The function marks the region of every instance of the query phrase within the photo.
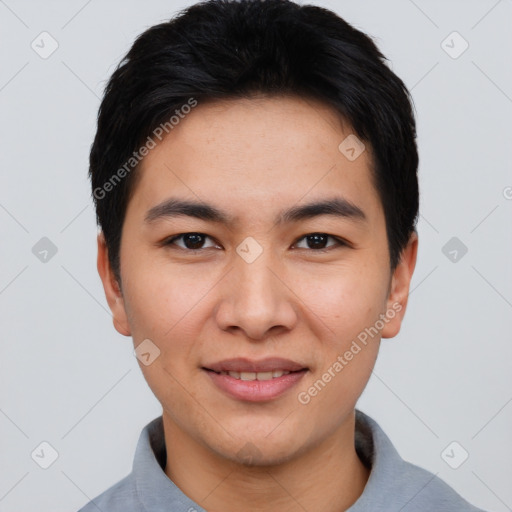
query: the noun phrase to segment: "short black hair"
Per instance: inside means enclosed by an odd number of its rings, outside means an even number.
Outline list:
[[[120,284],[120,242],[127,205],[136,184],[137,168],[146,147],[162,125],[167,133],[172,129],[172,117],[204,101],[283,95],[290,95],[319,100],[340,114],[351,126],[358,137],[371,148],[373,180],[384,209],[391,270],[395,269],[403,250],[416,227],[419,205],[417,170],[416,128],[411,97],[404,83],[388,67],[385,58],[370,37],[353,27],[332,11],[314,5],[301,5],[289,0],[209,0],[189,6],[171,20],[151,27],[139,36],[108,81],[98,115],[97,131],[91,148],[89,173],[98,222],[105,237],[111,266]]]

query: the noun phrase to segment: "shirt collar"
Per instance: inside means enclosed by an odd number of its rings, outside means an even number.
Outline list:
[[[147,511],[157,512],[170,510],[178,512],[206,512],[184,494],[165,473],[166,455],[165,441],[162,416],[156,418],[144,427],[139,439],[135,454],[133,466],[133,473],[137,494],[141,502]]]
[[[165,474],[166,452],[162,415],[147,424],[141,433],[136,450],[133,466],[133,475],[136,489],[139,499],[148,511],[157,511],[172,510],[178,512],[206,512],[202,508],[184,494]],[[364,413],[356,409],[355,447],[358,455],[365,465],[371,470],[369,478],[362,495],[346,512],[356,512],[372,509],[368,506],[374,505],[376,496],[382,497],[382,492],[389,493],[394,501],[400,498],[396,495],[393,483],[393,475],[400,466],[405,464],[387,436],[375,421]]]

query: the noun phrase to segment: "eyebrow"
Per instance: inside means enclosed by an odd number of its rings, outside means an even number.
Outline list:
[[[310,203],[303,205],[295,206],[280,212],[275,220],[276,224],[292,223],[313,218],[324,215],[329,215],[347,219],[357,222],[367,222],[367,217],[362,209],[353,203],[342,197],[335,197]],[[153,223],[159,220],[183,216],[187,216],[206,221],[228,225],[234,223],[234,217],[212,205],[202,202],[170,198],[149,209],[145,217],[145,223]]]

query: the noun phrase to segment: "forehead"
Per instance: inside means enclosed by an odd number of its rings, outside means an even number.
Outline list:
[[[332,109],[317,101],[291,97],[256,98],[209,102],[197,106],[179,121],[165,138],[142,161],[136,186],[129,208],[148,209],[170,197],[180,196],[219,205],[240,219],[246,216],[254,219],[255,211],[260,218],[279,210],[287,203],[307,202],[336,194],[359,206],[369,217],[382,214],[380,202],[373,183],[371,154],[368,146],[357,156],[363,146],[354,146],[355,136],[350,126]]]

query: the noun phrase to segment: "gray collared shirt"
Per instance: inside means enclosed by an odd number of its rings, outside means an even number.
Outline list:
[[[356,426],[355,439],[357,452],[362,461],[371,469],[370,475],[361,497],[345,512],[485,512],[470,504],[438,477],[427,471],[402,459],[385,433],[371,417],[356,409]],[[166,475],[164,471],[167,456],[161,415],[152,421],[142,430],[137,446],[131,473],[84,506],[79,512],[205,512],[205,510],[185,495]]]

